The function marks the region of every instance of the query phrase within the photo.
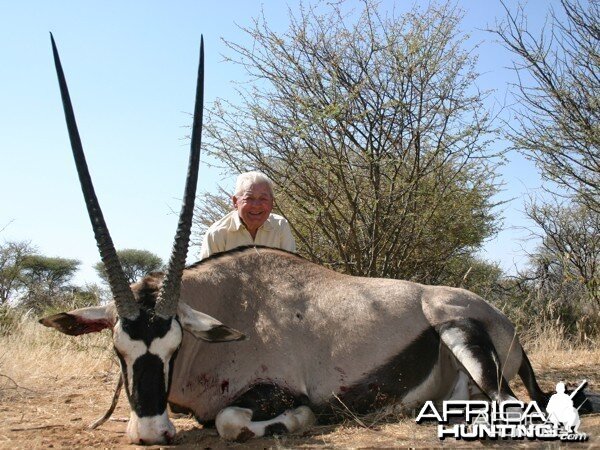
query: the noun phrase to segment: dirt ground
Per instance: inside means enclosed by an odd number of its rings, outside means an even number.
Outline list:
[[[109,352],[103,351],[95,355],[84,355],[75,360],[63,359],[58,361],[42,353],[48,351],[41,348],[40,353],[25,353],[13,342],[0,351],[0,449],[61,448],[134,448],[127,443],[125,431],[129,408],[123,393],[111,420],[95,430],[88,429],[88,425],[103,414],[109,406],[118,372]],[[299,436],[288,436],[254,440],[244,444],[227,443],[219,439],[215,429],[202,429],[191,417],[175,416],[173,421],[178,431],[174,444],[182,448],[311,448],[470,447],[493,447],[562,448],[558,442],[512,441],[465,442],[452,439],[438,440],[435,425],[417,425],[412,417],[381,418],[374,422],[373,417],[365,419],[366,427],[351,419],[341,425],[331,426],[316,426]],[[530,355],[539,380],[545,390],[551,391],[558,380],[565,380],[574,386],[586,378],[592,390],[600,392],[600,377],[598,371],[599,351],[537,351]],[[600,448],[600,414],[582,417],[580,431],[588,434],[591,440],[582,444],[566,444],[574,448]],[[513,385],[521,400],[527,399],[520,382]]]

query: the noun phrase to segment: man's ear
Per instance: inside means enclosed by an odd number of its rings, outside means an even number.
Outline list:
[[[234,194],[231,198],[233,203],[234,208],[238,209],[236,208],[239,206],[237,205],[238,201],[238,197],[235,195]]]
[[[245,340],[246,336],[240,332],[224,325],[219,321],[208,315],[195,310],[185,303],[180,302],[178,308],[178,318],[183,328],[199,338],[208,342],[224,342]]]
[[[83,334],[98,332],[104,329],[113,327],[117,319],[116,311],[113,302],[109,305],[77,309],[69,312],[63,312],[46,317],[39,320],[40,323],[46,326],[55,328],[64,334],[77,336]]]

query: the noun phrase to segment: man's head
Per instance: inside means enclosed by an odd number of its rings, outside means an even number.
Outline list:
[[[253,171],[240,174],[237,179],[235,194],[232,198],[234,206],[237,210],[239,216],[245,226],[254,238],[257,231],[265,222],[268,218],[273,208],[273,198],[272,181],[262,173]]]

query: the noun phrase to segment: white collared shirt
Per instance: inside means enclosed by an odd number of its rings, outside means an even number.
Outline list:
[[[292,235],[289,224],[286,219],[279,215],[271,213],[266,221],[257,231],[255,240],[253,239],[249,232],[245,227],[239,217],[237,210],[234,210],[221,219],[210,226],[204,236],[200,253],[200,259],[204,259],[215,253],[226,251],[238,247],[248,245],[260,245],[277,248],[293,252],[295,252],[295,241]]]

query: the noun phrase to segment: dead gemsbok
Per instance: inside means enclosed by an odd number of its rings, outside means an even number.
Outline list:
[[[201,47],[189,169],[183,205],[172,254],[166,275],[154,274],[130,286],[126,282],[96,198],[86,164],[56,46],[52,44],[70,138],[85,199],[101,256],[108,272],[114,304],[82,309],[46,317],[40,322],[72,336],[111,328],[132,413],[127,430],[131,442],[149,444],[170,442],[176,433],[168,417],[167,405],[192,412],[201,424],[214,424],[224,439],[241,440],[275,433],[294,432],[309,426],[313,421],[330,422],[339,419],[340,404],[356,413],[366,413],[391,405],[414,406],[429,400],[466,399],[475,391],[494,401],[515,398],[507,382],[519,373],[532,399],[545,404],[546,396],[539,388],[530,364],[516,336],[513,325],[500,311],[468,291],[447,287],[423,285],[399,280],[358,278],[340,274],[283,251],[266,248],[242,248],[219,254],[184,269],[190,232],[200,153],[203,88],[203,51]],[[241,341],[226,345],[209,345],[205,342]],[[210,317],[217,317],[235,330]]]

